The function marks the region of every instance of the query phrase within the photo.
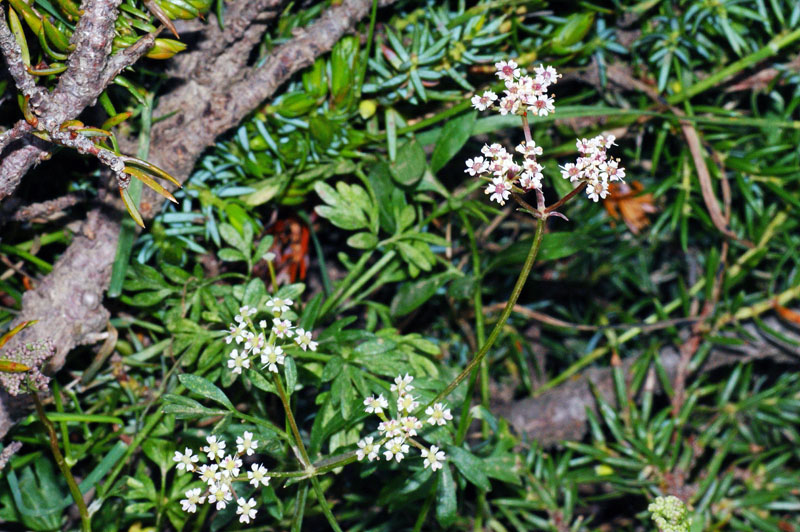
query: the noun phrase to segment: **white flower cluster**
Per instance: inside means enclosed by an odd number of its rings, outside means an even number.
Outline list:
[[[485,194],[491,194],[490,199],[504,205],[516,183],[524,191],[542,188],[543,168],[536,160],[536,156],[542,154],[542,148],[533,141],[527,143],[523,141],[516,147],[516,151],[523,155],[522,166],[518,165],[513,159],[513,155],[507,152],[500,144],[484,145],[481,151],[485,158],[480,156],[467,160],[465,172],[473,176],[479,176],[486,173],[492,173],[491,182],[485,190]]]
[[[373,437],[367,437],[358,442],[357,458],[362,461],[365,457],[370,461],[380,459],[380,453],[382,448],[385,460],[401,462],[409,452],[409,443],[420,450],[421,455],[424,459],[424,468],[430,467],[434,471],[443,467],[442,463],[446,458],[445,453],[434,445],[427,447],[413,439],[423,427],[423,422],[410,414],[419,407],[419,403],[411,393],[414,388],[412,376],[407,374],[396,377],[390,391],[397,393],[397,404],[398,418],[390,419],[386,415],[389,405],[388,401],[382,394],[365,398],[364,403],[366,412],[376,414],[381,420],[378,429],[381,435],[380,441],[376,442]],[[427,424],[441,426],[453,418],[449,409],[442,402],[426,408]]]
[[[587,183],[586,192],[589,198],[596,202],[601,198],[605,199],[609,191],[609,183],[624,180],[625,174],[625,169],[619,166],[619,159],[613,159],[607,155],[607,151],[614,143],[615,135],[600,135],[590,139],[578,139],[576,143],[577,149],[583,155],[574,163],[569,163],[561,167],[562,178],[568,179],[573,183]]]
[[[266,302],[267,309],[272,315],[271,323],[264,319],[260,320],[258,324],[262,331],[256,330],[252,317],[259,311],[255,308],[244,306],[239,309],[239,314],[234,317],[235,324],[230,325],[229,332],[225,339],[227,344],[235,343],[237,347],[230,352],[227,365],[233,374],[241,374],[243,370],[251,367],[251,361],[259,357],[262,367],[277,374],[279,365],[283,365],[285,360],[284,346],[277,345],[278,341],[293,342],[304,350],[316,351],[318,343],[312,340],[311,332],[299,327],[294,327],[290,321],[282,318],[283,314],[288,311],[293,302],[292,300],[273,297]]]
[[[554,111],[554,99],[546,93],[551,84],[555,84],[560,76],[552,66],[545,67],[541,65],[534,69],[535,77],[523,75],[516,62],[509,60],[496,63],[497,75],[505,84],[504,96],[498,100],[497,94],[490,90],[484,91],[483,95],[475,95],[471,100],[473,107],[480,111],[492,108],[497,101],[497,108],[501,115],[531,113],[538,116],[546,116]]]
[[[243,463],[241,457],[245,455],[249,456],[253,454],[258,444],[252,433],[245,431],[242,436],[236,437],[236,454],[226,454],[226,442],[212,435],[207,437],[207,445],[201,449],[211,463],[197,466],[199,458],[188,446],[183,453],[176,451],[173,459],[177,464],[178,471],[195,472],[207,486],[205,490],[198,488],[188,490],[185,494],[186,498],[180,501],[184,512],[195,513],[198,505],[202,505],[206,501],[210,504],[215,504],[217,510],[223,509],[235,498],[240,522],[248,523],[255,518],[257,512],[255,508],[257,502],[252,498],[237,497],[233,483],[247,481],[255,487],[269,485],[268,469],[259,463],[252,463],[250,471],[246,471],[246,478],[239,475]]]

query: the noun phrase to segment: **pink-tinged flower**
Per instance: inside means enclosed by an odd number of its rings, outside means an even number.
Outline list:
[[[294,333],[292,329],[292,323],[288,320],[282,320],[279,318],[274,318],[273,323],[272,332],[275,333],[276,337],[282,340],[284,337],[291,338]],[[261,326],[266,327],[266,324]]]
[[[546,116],[550,113],[554,112],[554,99],[544,94],[537,97],[533,104],[528,107],[530,111],[539,116]]]
[[[568,163],[561,167],[561,174],[564,179],[568,179],[572,182],[577,181],[581,176],[581,169],[574,163]]]
[[[606,178],[611,182],[623,180],[625,176],[625,172],[624,168],[618,168],[618,161],[614,160],[608,160],[600,165],[600,178]]]
[[[501,155],[507,153],[504,147],[498,143],[494,143],[490,145],[486,145],[481,149],[481,153],[487,157],[495,158]]]
[[[381,393],[376,399],[373,395],[367,398],[362,402],[365,406],[365,412],[370,413],[381,414],[384,410],[388,408],[388,402]]]
[[[605,199],[608,194],[608,181],[601,180],[591,183],[587,187],[587,194],[589,198],[596,202],[601,198]]]
[[[487,90],[481,95],[474,95],[471,100],[473,107],[479,111],[483,111],[490,107],[497,99],[497,95],[491,90]]]
[[[421,451],[421,455],[424,459],[424,467],[426,468],[430,466],[433,472],[443,467],[442,462],[447,458],[444,452],[434,445],[433,445],[428,449],[424,449]]]
[[[551,66],[544,67],[543,65],[539,65],[538,67],[534,68],[534,72],[538,81],[546,86],[550,84],[556,84],[558,79],[561,75],[557,73],[556,69]]]
[[[469,173],[469,175],[474,176],[486,172],[488,169],[489,165],[483,157],[478,156],[473,159],[468,159],[466,162],[467,169],[466,167],[465,173]]]
[[[513,185],[504,177],[495,177],[485,190],[485,194],[491,194],[490,199],[492,201],[497,201],[502,206],[509,197]]]
[[[526,171],[520,177],[520,187],[526,190],[541,189],[542,185],[543,173],[533,173]]]
[[[278,365],[284,365],[285,356],[281,347],[279,346],[275,346],[267,345],[261,355],[261,363],[271,372],[278,373]]]
[[[514,114],[518,111],[520,104],[519,99],[511,96],[507,96],[500,100],[499,106],[499,110],[500,114],[504,116],[508,114]]]
[[[497,70],[496,75],[502,80],[512,80],[520,76],[520,70],[517,63],[512,60],[507,61],[501,61],[495,64]]]

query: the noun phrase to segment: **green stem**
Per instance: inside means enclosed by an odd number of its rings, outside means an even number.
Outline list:
[[[91,527],[90,518],[87,507],[79,488],[60,450],[55,427],[47,417],[38,394],[34,391],[32,395],[36,410],[39,418],[44,425],[49,438],[51,450],[58,466],[67,482],[70,492],[78,508],[81,520],[81,530],[84,532],[91,532]]]
[[[514,287],[511,295],[488,339],[473,359],[453,381],[428,404],[430,405],[440,401],[447,396],[479,365],[495,342],[509,317],[515,304],[530,273],[541,244],[545,222],[544,218],[538,218],[537,222],[534,239],[519,276]]]
[[[384,268],[396,255],[396,251],[390,250],[368,270],[360,277],[358,281],[352,284],[341,296],[340,300],[345,301],[364,286],[373,276],[382,272]]]
[[[483,347],[485,340],[485,326],[482,301],[481,286],[480,255],[478,249],[474,231],[466,215],[463,212],[459,213],[467,232],[472,252],[472,266],[475,283],[473,302],[475,317],[477,348]],[[469,409],[471,404],[478,373],[477,369],[471,374],[466,395],[462,404],[456,440],[456,446],[460,445],[464,440],[469,423]],[[480,365],[481,385],[481,397],[483,406],[488,407],[489,394],[488,385],[488,366],[485,360]],[[484,434],[488,428],[488,424],[484,421]]]
[[[302,459],[302,465],[310,474],[311,483],[323,512],[332,528],[336,532],[342,532],[328,504],[318,480],[316,477],[316,472],[312,465],[295,420],[288,397],[283,387],[280,376],[276,375],[274,379],[278,393],[284,408],[291,430],[296,442],[298,450]]]
[[[342,290],[352,282],[354,278],[361,274],[368,261],[372,256],[372,252],[368,253],[364,253],[354,267],[342,281],[338,283],[335,292],[328,298],[326,300],[320,310],[319,314],[320,318],[325,317],[340,298]]]
[[[336,532],[342,532],[342,530],[338,524],[328,504],[318,479],[314,476],[311,477],[311,482],[318,500],[321,506],[323,513],[327,519],[332,528]]]

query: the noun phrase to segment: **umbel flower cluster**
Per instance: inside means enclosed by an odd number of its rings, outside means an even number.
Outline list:
[[[490,89],[472,98],[473,107],[481,111],[496,108],[501,115],[512,114],[522,115],[524,119],[523,126],[527,139],[515,147],[515,151],[522,156],[521,164],[514,160],[514,155],[499,144],[484,145],[481,151],[482,155],[467,160],[465,172],[472,176],[478,176],[490,182],[484,192],[490,195],[490,199],[504,205],[512,192],[524,193],[533,190],[542,193],[543,166],[538,163],[536,157],[542,154],[542,148],[531,139],[526,117],[529,113],[536,116],[546,116],[555,111],[554,99],[546,93],[551,85],[555,84],[560,76],[552,66],[539,66],[534,69],[535,77],[525,76],[513,60],[496,62],[497,75],[505,84],[504,96],[498,100],[498,96]],[[614,145],[615,136],[600,136],[590,139],[578,139],[577,147],[582,156],[574,163],[569,163],[562,167],[562,177],[569,180],[577,186],[584,185],[589,198],[596,202],[607,196],[610,182],[621,181],[625,175],[624,169],[619,167],[619,160],[608,157],[607,149]]]
[[[176,451],[173,459],[176,463],[179,471],[196,473],[206,486],[205,488],[194,488],[187,491],[181,503],[183,511],[193,513],[197,511],[197,506],[206,503],[215,504],[217,510],[222,510],[235,499],[240,522],[249,523],[256,515],[256,501],[252,497],[248,499],[236,495],[235,482],[248,482],[256,487],[269,485],[268,469],[259,463],[251,464],[250,470],[241,475],[243,464],[242,457],[254,454],[259,442],[253,439],[253,434],[246,431],[236,439],[236,452],[232,454],[226,453],[227,443],[213,435],[206,437],[207,444],[201,450],[209,462],[198,466],[199,457],[188,446],[183,453]]]
[[[258,324],[260,331],[256,329],[253,317],[259,311],[255,308],[244,305],[239,310],[239,314],[234,317],[235,323],[230,325],[229,333],[224,340],[230,345],[234,341],[237,347],[231,351],[227,364],[232,373],[241,374],[243,370],[251,368],[252,361],[259,358],[263,368],[278,374],[278,366],[284,364],[285,359],[284,346],[294,343],[304,350],[315,351],[318,343],[312,340],[311,332],[295,326],[283,316],[294,302],[292,300],[273,297],[266,302],[267,309],[272,315],[271,321],[261,319]],[[283,342],[283,346],[277,344]]]
[[[648,506],[648,510],[651,514],[652,518],[660,532],[689,532],[692,522],[692,520],[684,503],[678,498],[674,496],[659,496]]]
[[[236,439],[236,452],[228,454],[226,442],[213,435],[207,437],[207,444],[201,450],[209,462],[198,466],[199,457],[188,446],[183,453],[176,451],[174,457],[178,470],[196,473],[207,487],[187,490],[181,503],[184,511],[194,513],[198,506],[206,502],[215,505],[217,510],[222,510],[232,501],[236,502],[240,523],[248,523],[256,517],[256,499],[237,496],[234,482],[248,482],[256,487],[269,485],[268,469],[260,463],[253,463],[240,476],[243,466],[242,456],[251,456],[256,450],[258,443],[251,432],[246,431]],[[291,345],[315,352],[318,343],[312,340],[311,332],[295,326],[285,316],[294,301],[273,296],[266,303],[266,310],[271,314],[270,319],[260,319],[257,328],[254,319],[258,312],[257,308],[242,305],[230,326],[225,342],[237,346],[231,351],[226,365],[232,373],[238,375],[258,360],[263,370],[278,374],[278,366],[284,365],[286,356],[283,349]]]
[[[380,460],[381,454],[386,461],[401,462],[408,454],[410,449],[409,444],[419,449],[425,469],[430,467],[432,471],[442,468],[447,455],[435,445],[426,446],[414,439],[423,427],[423,422],[411,414],[419,407],[419,403],[411,393],[414,388],[412,375],[397,376],[389,391],[395,392],[397,396],[396,403],[398,416],[390,419],[387,415],[389,408],[389,402],[382,394],[364,399],[365,412],[377,415],[381,421],[378,427],[380,436],[377,442],[373,436],[367,437],[358,442],[357,459]],[[442,426],[454,418],[444,403],[436,403],[425,410],[428,425]]]

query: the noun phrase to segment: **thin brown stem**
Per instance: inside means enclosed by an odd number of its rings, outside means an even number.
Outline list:
[[[563,197],[555,203],[545,209],[545,213],[549,213],[554,211],[560,207],[572,198],[583,190],[586,186],[586,182],[583,182],[569,193]]]

